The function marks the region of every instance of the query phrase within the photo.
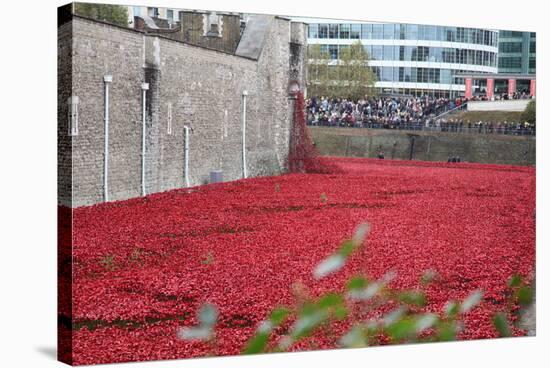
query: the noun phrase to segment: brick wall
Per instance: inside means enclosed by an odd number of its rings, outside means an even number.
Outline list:
[[[109,200],[121,200],[141,195],[142,82],[150,83],[146,98],[146,191],[150,193],[184,187],[184,124],[193,129],[190,137],[189,174],[191,186],[208,183],[210,170],[222,169],[224,173],[224,180],[234,180],[242,177],[242,92],[247,89],[247,146],[248,176],[273,175],[284,171],[288,149],[288,133],[291,120],[291,105],[287,95],[291,56],[289,20],[274,18],[260,57],[257,61],[182,43],[178,41],[77,17],[65,25],[72,29],[72,77],[72,94],[79,97],[79,130],[66,152],[71,150],[72,176],[72,207],[103,202],[104,138],[104,75],[113,75],[113,82],[109,84],[110,121],[109,126]],[[60,103],[59,118],[60,144],[66,140],[67,114]],[[60,102],[70,95],[60,83]],[[171,132],[169,132],[169,109],[171,109]],[[305,44],[304,37],[293,41]],[[303,79],[305,75],[298,73],[298,78]]]

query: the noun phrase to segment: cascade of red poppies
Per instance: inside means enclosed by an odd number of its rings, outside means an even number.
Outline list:
[[[303,94],[300,90],[296,95],[294,110],[293,122],[290,134],[290,143],[288,161],[288,168],[291,173],[334,173],[339,171],[336,166],[329,163],[320,156],[315,146],[312,138],[306,124],[306,120],[305,103]]]

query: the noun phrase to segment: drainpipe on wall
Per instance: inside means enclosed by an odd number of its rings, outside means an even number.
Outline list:
[[[242,129],[242,158],[243,174],[243,178],[247,178],[247,173],[246,152],[246,101],[248,93],[245,89],[242,93],[243,103]]]
[[[149,88],[149,83],[141,83],[142,95],[142,142],[141,165],[141,178],[142,196],[146,196],[145,168],[145,163],[146,141],[146,92]]]
[[[188,174],[189,172],[189,127],[188,125],[184,126],[184,177],[185,185],[186,187],[190,187],[189,176]]]
[[[108,172],[109,150],[109,85],[112,81],[112,75],[105,75],[103,79],[104,81],[104,179],[103,183],[104,195],[104,200],[105,202],[109,201],[108,180]]]

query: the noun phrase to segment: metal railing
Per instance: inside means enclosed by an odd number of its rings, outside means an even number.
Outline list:
[[[465,102],[460,105],[446,111],[438,115],[433,118],[435,120],[439,119],[442,117],[456,112],[465,110],[467,106],[467,102]]]
[[[461,123],[439,125],[422,123],[414,124],[396,124],[370,123],[357,123],[353,125],[341,122],[336,124],[327,122],[323,123],[309,121],[307,125],[311,126],[341,128],[355,128],[382,129],[391,130],[414,131],[439,132],[462,134],[475,134],[498,135],[523,136],[535,136],[536,132],[535,127],[529,127],[513,125],[503,126],[494,126],[483,124],[480,125],[476,124],[459,124]]]

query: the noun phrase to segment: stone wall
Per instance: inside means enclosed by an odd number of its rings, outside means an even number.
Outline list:
[[[63,107],[68,96],[78,96],[78,134],[70,137],[71,146],[60,153],[60,162],[70,162],[72,171],[72,193],[59,196],[61,204],[75,207],[103,202],[104,138],[104,75],[112,75],[113,81],[109,85],[109,162],[108,183],[110,200],[121,200],[141,195],[142,104],[142,82],[150,83],[146,96],[146,192],[151,193],[184,187],[184,126],[190,127],[189,177],[191,186],[207,183],[211,170],[223,170],[224,181],[242,178],[242,139],[243,91],[247,90],[246,133],[247,170],[249,176],[274,175],[284,171],[288,152],[288,135],[292,113],[287,88],[290,77],[291,41],[289,20],[273,17],[259,60],[254,60],[187,44],[177,41],[74,16],[72,20],[58,29],[61,36],[65,27],[72,30],[70,56],[72,92],[65,91],[60,83],[59,144],[67,140],[67,114]],[[305,75],[294,72],[303,86]],[[306,39],[295,39],[294,43],[305,45]]]
[[[58,99],[57,103],[58,125],[57,129],[58,151],[58,165],[57,169],[58,181],[58,197],[60,202],[69,206],[72,200],[72,138],[69,134],[68,113],[68,100],[72,93],[72,27],[71,23],[63,23],[58,28],[58,56],[57,65]],[[60,8],[58,18],[62,18],[62,11],[68,9],[64,8]]]
[[[145,32],[150,35],[157,35],[210,49],[217,50],[229,53],[234,53],[239,43],[241,32],[241,20],[239,15],[234,13],[220,13],[200,11],[179,11],[179,18],[181,21],[177,22],[170,27],[167,20],[155,17],[146,17],[134,16],[134,29]],[[208,19],[211,14],[217,15],[217,33],[211,33],[208,27]],[[150,22],[149,27],[146,21],[146,18]]]
[[[467,110],[470,111],[516,111],[520,112],[525,110],[527,106],[530,101],[529,99],[520,99],[518,100],[510,100],[488,101],[469,101],[467,105]]]
[[[376,157],[380,148],[383,152],[386,159],[408,159],[446,162],[449,156],[460,156],[462,161],[471,162],[522,165],[535,165],[536,159],[536,137],[515,136],[488,134],[464,134],[437,132],[405,131],[381,129],[310,127],[316,147],[322,155],[360,157]]]

